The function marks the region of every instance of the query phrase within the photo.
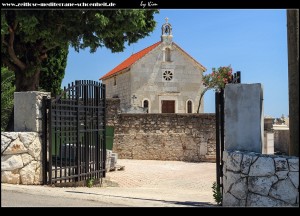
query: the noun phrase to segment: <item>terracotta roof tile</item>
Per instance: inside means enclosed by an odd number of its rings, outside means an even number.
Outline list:
[[[134,54],[133,54],[128,58],[120,64],[103,76],[99,79],[101,80],[105,79],[129,67],[144,56],[160,44],[161,43],[160,41],[156,43]]]

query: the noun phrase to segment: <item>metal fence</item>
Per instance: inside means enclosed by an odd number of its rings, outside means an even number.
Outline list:
[[[88,179],[95,183],[101,183],[102,179],[105,175],[106,144],[105,141],[105,85],[98,82],[85,80],[78,80],[65,87],[61,95],[54,99],[43,98],[44,113],[43,117],[44,139],[44,148],[43,153],[44,169],[43,178],[44,184],[58,184],[66,186],[68,185],[72,186],[76,185],[85,184]]]

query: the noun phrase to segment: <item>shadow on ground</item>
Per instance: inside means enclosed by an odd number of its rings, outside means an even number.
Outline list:
[[[121,196],[111,195],[107,195],[96,193],[85,192],[75,191],[66,191],[64,192],[70,193],[74,193],[87,194],[103,196],[112,197],[122,198],[138,200],[144,200],[157,202],[161,202],[165,203],[172,204],[180,205],[188,207],[218,207],[217,205],[207,202],[203,202],[185,201],[172,201],[155,199],[141,198],[133,197]]]

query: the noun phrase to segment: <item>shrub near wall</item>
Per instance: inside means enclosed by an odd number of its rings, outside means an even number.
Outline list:
[[[215,161],[215,114],[119,114],[117,124],[114,125],[115,129],[113,151],[117,153],[119,158],[132,159],[157,160],[168,160],[191,161]]]

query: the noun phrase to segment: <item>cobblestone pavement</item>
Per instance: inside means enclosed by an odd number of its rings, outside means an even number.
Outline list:
[[[38,186],[16,185],[2,184],[2,190],[11,191],[18,191],[23,193],[36,194],[42,194],[46,196],[52,196],[105,202],[109,206],[117,206],[152,207],[215,207],[212,190],[212,185],[215,180],[215,163],[193,163],[177,161],[134,160],[118,159],[118,165],[125,166],[125,170],[108,172],[103,187],[96,187],[90,188],[84,187],[70,188],[63,188],[44,186]]]

